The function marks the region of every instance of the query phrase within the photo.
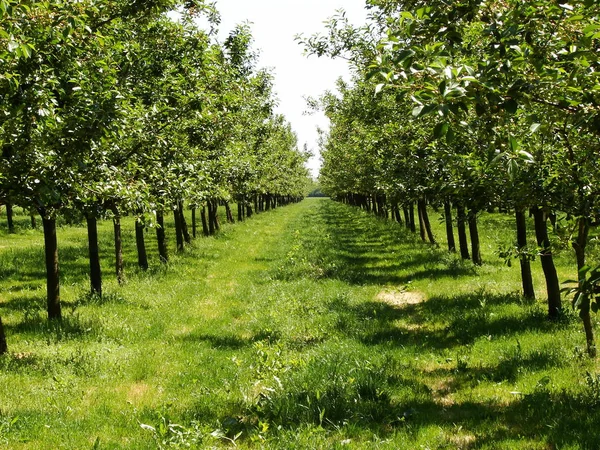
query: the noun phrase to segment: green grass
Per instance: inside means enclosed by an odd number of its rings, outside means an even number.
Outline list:
[[[124,221],[128,284],[119,288],[112,272],[111,223],[101,223],[100,230],[106,295],[101,299],[88,296],[86,235],[83,227],[62,227],[59,231],[64,321],[50,324],[45,321],[42,236],[39,230],[28,230],[28,217],[17,217],[17,234],[4,234],[5,223],[0,222],[0,313],[5,323],[11,354],[0,359],[0,447],[37,449],[76,448],[239,448],[308,449],[319,448],[394,449],[439,448],[600,449],[600,378],[597,363],[584,356],[585,343],[580,323],[569,311],[558,324],[546,321],[543,279],[538,260],[534,265],[538,301],[526,302],[520,296],[519,266],[507,267],[496,255],[497,247],[513,242],[512,218],[496,214],[483,214],[481,224],[484,265],[480,268],[422,242],[401,227],[325,199],[308,199],[302,203],[257,216],[244,223],[228,226],[216,237],[199,239],[166,267],[160,267],[153,234],[147,237],[152,269],[146,273],[137,270],[132,221]],[[574,261],[566,249],[556,258],[561,279],[574,278]],[[443,226],[433,218],[437,238],[443,238]],[[173,249],[172,223],[167,226]]]

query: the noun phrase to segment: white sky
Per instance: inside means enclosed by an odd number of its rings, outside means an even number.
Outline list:
[[[219,38],[222,42],[237,23],[249,22],[255,39],[254,48],[260,51],[259,67],[273,68],[275,79],[275,91],[279,99],[278,113],[284,114],[297,134],[300,148],[306,143],[309,149],[316,155],[308,164],[315,176],[320,164],[318,156],[317,127],[327,128],[329,121],[320,113],[309,116],[303,114],[307,109],[304,96],[317,97],[327,90],[335,89],[335,81],[341,76],[347,79],[349,75],[347,62],[314,56],[307,57],[303,55],[303,48],[293,39],[298,33],[307,36],[324,31],[324,21],[335,14],[336,10],[343,8],[346,12],[350,22],[358,25],[364,23],[366,17],[365,0],[217,0],[217,8],[220,12],[222,21],[219,30]]]

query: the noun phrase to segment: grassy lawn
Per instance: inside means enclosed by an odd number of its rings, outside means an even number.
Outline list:
[[[100,231],[106,294],[101,300],[88,296],[86,228],[62,226],[59,231],[64,321],[51,325],[45,320],[43,238],[40,231],[28,229],[28,216],[17,217],[17,234],[5,234],[5,222],[0,221],[0,314],[6,326],[10,355],[0,358],[0,445],[10,449],[223,448],[311,449],[318,448],[395,449],[434,448],[521,449],[600,449],[600,377],[597,362],[586,358],[583,329],[575,314],[568,311],[558,324],[546,321],[543,278],[538,260],[533,265],[538,301],[525,303],[521,298],[518,262],[509,268],[495,255],[499,246],[513,243],[512,218],[488,213],[481,218],[482,268],[444,252],[443,225],[431,216],[441,249],[423,243],[403,228],[325,199],[307,199],[302,203],[256,216],[244,223],[225,227],[217,237],[199,238],[184,254],[175,256],[167,267],[160,267],[153,233],[147,235],[151,269],[145,273],[136,269],[133,221],[124,221],[127,283],[119,288],[112,270],[112,223],[103,222]],[[557,257],[560,280],[575,278],[572,252],[564,249]],[[174,249],[174,233],[169,227],[170,248]]]

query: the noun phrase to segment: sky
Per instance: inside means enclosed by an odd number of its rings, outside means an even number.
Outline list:
[[[329,122],[322,113],[306,116],[307,107],[305,97],[318,97],[326,91],[335,89],[335,81],[341,76],[349,80],[349,70],[346,61],[313,56],[308,57],[303,54],[303,48],[293,38],[299,34],[308,36],[325,30],[324,21],[335,14],[337,9],[344,8],[350,22],[357,25],[364,23],[366,17],[365,0],[217,0],[216,5],[222,19],[219,29],[219,39],[223,41],[236,24],[249,22],[254,40],[254,48],[260,51],[259,67],[273,68],[275,91],[280,102],[276,112],[285,116],[298,136],[298,144],[301,149],[305,143],[315,155],[308,164],[315,177],[319,166],[317,126],[326,130]]]

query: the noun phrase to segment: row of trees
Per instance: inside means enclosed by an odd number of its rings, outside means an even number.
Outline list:
[[[307,181],[306,154],[298,150],[295,135],[284,118],[273,113],[275,101],[270,73],[256,68],[256,57],[248,27],[238,26],[222,44],[196,25],[201,14],[215,26],[220,22],[216,9],[200,0],[83,0],[75,2],[68,0],[33,1],[3,0],[0,5],[0,202],[10,210],[14,204],[42,216],[47,274],[47,303],[49,319],[61,319],[56,228],[56,216],[81,217],[88,223],[91,291],[101,296],[102,286],[98,248],[97,221],[106,217],[114,221],[116,272],[119,282],[124,280],[121,246],[121,217],[135,215],[139,266],[148,268],[143,229],[152,225],[156,230],[162,262],[168,261],[164,230],[164,214],[174,213],[178,251],[191,239],[183,213],[185,207],[192,207],[194,236],[196,209],[200,210],[205,235],[219,229],[217,206],[225,204],[229,221],[234,221],[228,202],[237,202],[239,220],[265,209],[300,199]]]
[[[323,168],[320,181],[331,195],[387,216],[389,211],[400,221],[402,208],[407,225],[413,229],[418,221],[423,239],[435,241],[428,224],[427,203],[444,208],[449,249],[455,251],[452,214],[457,216],[460,255],[481,265],[477,220],[479,212],[494,207],[515,213],[516,245],[502,254],[520,260],[524,296],[534,298],[530,261],[539,255],[546,282],[549,318],[557,318],[561,310],[561,291],[548,234],[549,222],[569,239],[576,255],[579,277],[574,299],[584,325],[590,355],[596,355],[590,310],[598,310],[598,269],[591,269],[585,258],[591,231],[600,221],[600,61],[600,6],[596,1],[580,0],[566,2],[509,0],[497,1],[463,0],[454,2],[409,0],[369,0],[370,22],[363,28],[350,27],[343,14],[330,20],[327,33],[302,39],[310,53],[349,58],[355,70],[353,85],[339,84],[339,95],[326,94],[321,102],[333,125],[322,141]],[[528,248],[526,236],[526,213],[533,214],[537,248]],[[470,233],[471,248],[467,248],[467,227]]]

